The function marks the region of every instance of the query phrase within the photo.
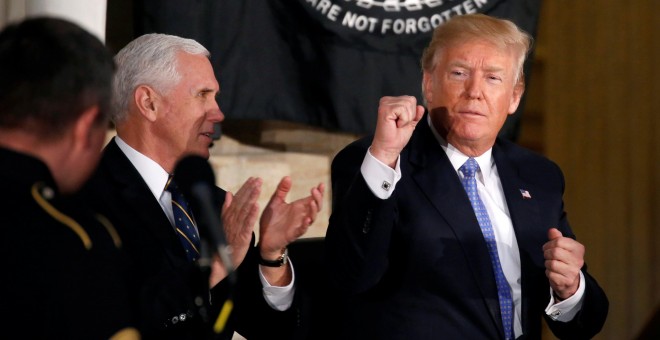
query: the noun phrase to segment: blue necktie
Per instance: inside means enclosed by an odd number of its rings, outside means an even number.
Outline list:
[[[165,188],[165,189],[171,193],[172,206],[176,231],[183,246],[187,256],[190,261],[194,261],[199,258],[200,240],[191,214],[187,202],[179,190],[171,176]]]
[[[464,175],[462,183],[467,193],[476,216],[483,235],[485,239],[489,253],[492,267],[495,275],[502,320],[506,339],[513,339],[513,302],[510,287],[502,270],[498,254],[496,241],[490,220],[486,209],[478,194],[475,173],[479,170],[479,166],[474,158],[469,158],[459,169]]]

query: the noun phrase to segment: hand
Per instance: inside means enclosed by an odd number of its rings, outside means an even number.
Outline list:
[[[253,230],[259,214],[259,207],[257,201],[261,191],[262,179],[253,177],[250,177],[233,196],[230,192],[227,192],[224,204],[222,208],[222,219],[227,242],[232,251],[232,261],[235,268],[241,264],[251,244]]]
[[[221,214],[223,223],[223,227],[227,242],[231,250],[232,265],[235,269],[242,263],[251,244],[253,230],[258,216],[259,208],[257,201],[260,194],[262,182],[261,178],[256,178],[250,177],[234,195],[227,191]],[[227,276],[227,271],[218,255],[214,254],[211,265],[211,273],[209,279],[210,288],[212,287]]]
[[[259,248],[262,258],[266,259],[273,260],[279,257],[286,246],[304,234],[315,219],[322,206],[322,202],[324,190],[324,184],[322,183],[311,189],[311,195],[304,198],[299,199],[291,203],[286,203],[285,199],[292,186],[291,178],[287,176],[281,180],[266,207],[260,219],[260,227]]]
[[[379,104],[377,122],[375,134],[370,150],[371,154],[380,161],[394,168],[399,155],[402,150],[408,142],[417,124],[422,118],[424,111],[424,107],[417,104],[416,98],[412,96],[389,97],[381,97]]]
[[[213,287],[226,277],[228,273],[225,267],[217,253],[214,253],[211,263],[211,271],[209,275],[209,287]]]
[[[570,297],[577,291],[580,280],[580,271],[584,263],[584,258],[585,248],[582,244],[571,238],[563,237],[561,232],[555,228],[551,228],[548,232],[549,241],[543,245],[543,249],[545,261],[546,273],[551,287],[560,300],[564,300]]]

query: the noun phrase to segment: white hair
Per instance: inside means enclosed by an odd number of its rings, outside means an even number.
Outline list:
[[[116,54],[114,59],[117,66],[113,84],[114,96],[114,107],[112,121],[116,123],[126,118],[130,101],[136,88],[141,85],[147,85],[160,92],[166,93],[179,82],[181,77],[178,71],[178,64],[177,53],[182,52],[209,57],[211,53],[203,46],[194,40],[171,35],[153,33],[143,35],[132,41]]]

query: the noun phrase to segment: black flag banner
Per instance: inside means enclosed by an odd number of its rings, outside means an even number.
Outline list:
[[[135,0],[135,20],[136,34],[155,32],[173,34],[195,39],[208,48],[221,87],[220,104],[227,117],[233,119],[277,120],[297,122],[333,130],[355,133],[368,133],[374,130],[379,99],[386,95],[414,95],[421,101],[421,74],[419,58],[434,28],[456,15],[479,13],[510,19],[533,36],[536,32],[541,0],[203,0],[191,1],[169,0]],[[520,113],[515,113],[502,132],[514,140]],[[529,76],[529,61],[525,68]]]

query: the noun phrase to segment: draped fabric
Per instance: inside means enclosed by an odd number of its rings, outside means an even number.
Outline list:
[[[208,48],[221,86],[220,105],[227,117],[233,119],[277,120],[297,122],[345,132],[366,133],[374,130],[379,98],[386,95],[414,95],[421,102],[421,72],[419,59],[430,38],[433,28],[453,16],[477,12],[510,19],[534,36],[540,10],[540,0],[300,0],[223,0],[204,0],[189,2],[170,0],[138,0],[136,4],[136,34],[154,32],[174,34],[195,39]],[[507,123],[502,133],[513,140],[516,136],[521,106],[518,111]],[[529,61],[525,73],[529,75]]]

